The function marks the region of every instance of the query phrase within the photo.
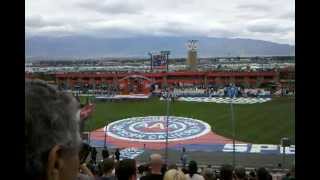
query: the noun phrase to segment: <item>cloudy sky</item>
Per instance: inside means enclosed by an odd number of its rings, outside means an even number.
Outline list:
[[[257,39],[294,45],[295,41],[295,4],[294,0],[28,0],[25,7],[26,13],[26,37],[37,36],[57,36],[86,35],[98,37],[124,37],[149,35],[158,36],[198,36],[217,37]]]

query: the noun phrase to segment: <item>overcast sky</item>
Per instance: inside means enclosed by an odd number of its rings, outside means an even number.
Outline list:
[[[124,37],[148,35],[161,36],[202,36],[213,37],[244,38],[264,40],[294,45],[295,41],[295,4],[294,0],[28,0],[25,7],[26,13],[26,37],[37,36],[58,36],[81,35],[88,35],[98,37]]]

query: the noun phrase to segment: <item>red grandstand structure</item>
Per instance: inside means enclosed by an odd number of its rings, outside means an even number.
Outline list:
[[[205,72],[193,71],[165,72],[148,72],[144,73],[140,72],[133,72],[129,73],[119,72],[68,72],[51,74],[52,78],[55,82],[50,82],[60,86],[63,85],[69,89],[73,89],[76,85],[87,86],[93,88],[98,87],[104,84],[111,85],[118,88],[121,94],[149,94],[152,85],[158,85],[159,88],[176,85],[201,85],[205,88],[213,84],[222,86],[233,83],[247,87],[257,87],[263,84],[271,84],[275,85],[277,89],[283,88],[294,89],[295,87],[295,69],[286,68],[284,69],[269,71],[258,71],[254,72],[248,71],[209,71]],[[38,78],[34,74],[26,73],[25,76],[32,79]]]
[[[193,72],[189,71],[175,72],[142,73],[138,72],[132,73],[124,73],[116,72],[118,73],[103,72],[95,73],[91,72],[71,73],[58,73],[54,74],[57,85],[65,84],[69,88],[71,88],[78,84],[88,85],[94,88],[104,83],[107,84],[117,84],[123,94],[130,94],[130,87],[134,93],[146,93],[149,91],[152,84],[156,84],[160,87],[164,87],[174,85],[202,85],[206,87],[210,84],[225,85],[232,83],[243,85],[243,84],[249,87],[256,87],[262,84],[267,83],[281,84],[282,87],[287,87],[294,78],[290,77],[295,72],[291,70],[286,69],[281,71],[272,71],[250,72],[220,72],[216,71],[204,72]]]

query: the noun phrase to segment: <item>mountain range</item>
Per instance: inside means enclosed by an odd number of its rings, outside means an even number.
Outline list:
[[[294,46],[285,44],[280,44],[266,41],[249,39],[242,39],[199,37],[143,37],[121,38],[100,38],[84,36],[52,37],[35,37],[26,38],[25,43],[26,58],[35,58],[40,57],[46,59],[81,58],[118,57],[123,57],[148,58],[148,52],[154,51],[169,50],[170,52],[170,57],[179,58],[187,57],[187,52],[186,43],[191,39],[198,40],[198,57],[205,57],[236,56],[282,56],[295,55]]]

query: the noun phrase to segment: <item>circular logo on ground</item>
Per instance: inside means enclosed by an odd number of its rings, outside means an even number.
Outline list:
[[[167,116],[149,116],[145,117],[134,117],[116,121],[109,124],[106,131],[107,135],[116,138],[124,140],[134,141],[151,142],[166,142],[167,132],[168,130],[168,141],[175,141],[191,139],[207,134],[211,130],[210,125],[202,121],[190,118],[181,117],[169,116],[167,124]]]

